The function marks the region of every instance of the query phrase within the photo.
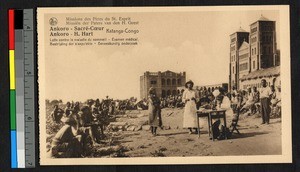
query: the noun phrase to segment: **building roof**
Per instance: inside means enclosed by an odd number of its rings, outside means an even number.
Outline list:
[[[250,24],[251,25],[257,22],[262,21],[272,21],[262,15],[261,16],[257,21],[256,21]]]
[[[262,15],[261,16],[258,21],[270,21],[270,20]]]
[[[268,77],[279,76],[280,74],[280,66],[275,66],[277,67],[273,67],[265,69],[258,70],[250,73],[240,78],[241,81],[249,80],[254,79]]]
[[[249,43],[248,43],[244,40],[239,49],[240,50],[246,49],[249,48]]]
[[[240,26],[237,32],[248,32],[246,31],[241,27]]]

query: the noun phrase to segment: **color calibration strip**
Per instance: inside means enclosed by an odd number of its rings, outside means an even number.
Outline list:
[[[8,19],[9,25],[8,24],[9,28],[8,27],[9,35],[9,56],[10,86],[10,120],[11,140],[11,167],[14,168],[18,168],[17,151],[17,143],[16,124],[16,99],[15,80],[15,34],[14,29],[15,31],[15,25],[14,21],[15,15],[14,10],[10,10],[8,11],[8,15],[9,21]]]
[[[34,105],[34,56],[33,23],[33,9],[17,10],[10,9],[8,12],[9,14],[9,57],[10,79],[10,108],[11,130],[11,168],[20,168],[35,167],[35,131],[34,114],[35,110]]]

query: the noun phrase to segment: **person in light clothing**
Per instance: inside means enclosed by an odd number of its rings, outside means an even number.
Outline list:
[[[189,129],[189,133],[192,134],[192,129],[195,129],[195,133],[199,132],[197,130],[198,125],[197,122],[197,118],[196,114],[197,112],[196,103],[196,99],[199,99],[198,94],[193,88],[194,83],[192,81],[188,81],[185,85],[186,89],[187,88],[183,93],[182,100],[185,104],[183,120],[183,128],[187,128]]]
[[[267,84],[265,79],[262,79],[261,81],[262,87],[260,89],[260,96],[261,108],[262,124],[269,124],[270,112],[271,112],[270,103],[270,97],[272,94],[271,88],[266,86],[268,85]]]

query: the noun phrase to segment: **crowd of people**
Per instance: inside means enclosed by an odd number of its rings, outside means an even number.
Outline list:
[[[177,108],[184,107],[184,103],[182,101],[182,93],[177,94],[179,95],[170,95],[160,99],[161,103],[160,104],[161,108]]]
[[[126,110],[136,109],[136,105],[137,99],[132,97],[132,98],[124,100],[113,100],[107,96],[106,99],[101,100],[97,99],[96,100],[90,99],[84,103],[76,102],[67,102],[64,109],[60,108],[57,104],[53,106],[53,109],[51,113],[51,117],[54,123],[63,123],[64,125],[56,134],[52,140],[51,145],[51,153],[53,157],[77,157],[84,156],[89,150],[92,146],[101,143],[101,139],[105,137],[104,132],[105,128],[117,113],[122,113]]]
[[[116,100],[110,99],[107,95],[106,99],[101,100],[97,99],[95,100],[89,99],[84,104],[79,102],[67,102],[64,110],[57,105],[54,105],[51,117],[55,123],[64,123],[64,125],[56,134],[52,140],[51,145],[51,153],[53,157],[76,157],[85,156],[93,145],[100,144],[103,137],[105,137],[104,132],[105,128],[109,123],[113,116],[117,114],[123,113],[127,110],[139,109],[148,110],[150,130],[153,136],[157,135],[156,131],[158,127],[162,127],[161,108],[175,108],[184,107],[183,122],[183,128],[188,129],[190,134],[197,133],[197,125],[196,113],[199,108],[211,109],[226,108],[232,108],[234,112],[253,114],[258,113],[262,116],[262,124],[269,124],[270,115],[280,116],[281,112],[281,87],[267,86],[266,80],[261,81],[262,86],[259,90],[255,87],[248,87],[247,90],[237,90],[234,86],[229,94],[223,87],[218,87],[211,89],[202,88],[198,89],[193,89],[194,82],[188,81],[185,85],[186,89],[181,93],[177,95],[169,96],[162,98],[158,97],[154,88],[150,88],[148,99],[139,101],[135,98],[123,100]]]
[[[262,78],[261,83],[262,86],[259,90],[255,87],[248,87],[247,90],[237,90],[234,86],[229,94],[223,87],[218,87],[211,89],[207,89],[204,87],[199,89],[193,89],[194,82],[188,81],[185,85],[186,88],[182,95],[178,95],[179,99],[184,107],[183,124],[183,128],[187,128],[190,134],[199,132],[197,131],[198,127],[196,113],[199,108],[211,109],[226,108],[232,108],[234,113],[242,114],[246,113],[249,115],[255,114],[257,113],[261,115],[262,119],[262,124],[269,124],[271,115],[278,117],[282,116],[281,115],[281,89],[280,85],[275,89],[274,85],[268,86],[266,80]],[[154,88],[150,88],[149,93],[149,122],[151,126],[151,131],[154,136],[157,134],[156,129],[162,125],[161,112],[162,105],[169,104],[164,102],[162,104],[161,100],[164,101],[164,99],[159,100],[157,96]],[[176,107],[172,104],[166,107]]]

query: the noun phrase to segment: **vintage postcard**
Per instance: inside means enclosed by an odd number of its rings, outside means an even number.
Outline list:
[[[246,163],[292,163],[291,132],[290,40],[289,7],[284,5],[271,6],[228,6],[194,7],[157,7],[41,8],[37,8],[38,51],[39,113],[40,137],[40,165],[96,165],[171,164],[223,164]]]

